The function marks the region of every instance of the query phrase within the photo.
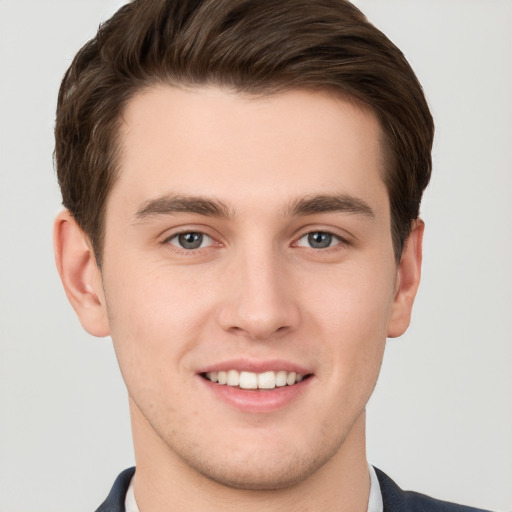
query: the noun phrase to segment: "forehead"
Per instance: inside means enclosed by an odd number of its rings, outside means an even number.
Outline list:
[[[295,196],[337,192],[371,195],[377,191],[382,192],[383,161],[381,143],[381,131],[376,116],[369,110],[356,103],[327,92],[297,90],[265,96],[246,95],[216,87],[199,87],[187,89],[161,85],[143,90],[130,100],[123,114],[120,136],[119,177],[111,192],[142,201],[166,193],[201,194],[212,193],[228,202],[240,200],[244,204],[250,204],[250,198],[260,202],[276,198],[293,200]]]

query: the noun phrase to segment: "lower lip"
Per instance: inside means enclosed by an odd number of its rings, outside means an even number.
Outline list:
[[[216,397],[233,407],[243,412],[258,413],[267,413],[276,411],[285,407],[298,398],[310,385],[314,377],[310,376],[300,382],[290,386],[277,387],[270,390],[247,390],[236,387],[214,383],[200,376],[198,377]]]

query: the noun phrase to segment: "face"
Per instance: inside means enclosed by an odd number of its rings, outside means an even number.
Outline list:
[[[215,88],[180,89],[160,85],[140,93],[126,106],[121,133],[120,173],[107,202],[101,302],[130,397],[137,457],[153,450],[152,456],[230,486],[257,489],[285,487],[304,480],[364,440],[364,408],[377,380],[386,337],[393,330],[400,284],[392,247],[388,195],[382,179],[383,168],[379,125],[373,113],[326,93],[297,91],[263,97],[246,96]]]

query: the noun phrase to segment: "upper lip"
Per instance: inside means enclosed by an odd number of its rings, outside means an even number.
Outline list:
[[[210,372],[215,372],[232,370],[245,371],[256,373],[262,373],[268,371],[283,371],[301,373],[299,374],[306,375],[312,373],[310,370],[299,364],[285,360],[279,359],[255,360],[257,359],[238,358],[240,359],[232,359],[208,365],[198,371],[199,374]]]

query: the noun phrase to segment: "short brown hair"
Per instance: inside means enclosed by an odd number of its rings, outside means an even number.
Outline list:
[[[255,94],[267,94],[293,89],[327,89],[355,99],[369,107],[378,117],[383,132],[386,169],[383,178],[388,190],[391,206],[392,238],[395,255],[398,261],[413,220],[418,217],[421,197],[431,175],[431,152],[434,130],[433,121],[420,84],[401,51],[352,4],[344,0],[135,0],[120,9],[77,54],[62,81],[57,105],[55,161],[64,204],[91,240],[98,264],[101,264],[106,200],[118,173],[116,153],[121,114],[127,102],[137,91],[156,83],[191,86],[213,84]]]

